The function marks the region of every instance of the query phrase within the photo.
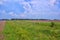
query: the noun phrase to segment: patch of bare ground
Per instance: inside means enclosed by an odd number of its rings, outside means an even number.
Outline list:
[[[5,21],[0,21],[0,40],[4,40],[4,35],[2,33],[5,25]]]

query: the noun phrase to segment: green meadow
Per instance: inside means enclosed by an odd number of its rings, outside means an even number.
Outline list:
[[[60,40],[60,22],[54,22],[54,24],[52,28],[51,26],[51,22],[33,22],[29,20],[15,20],[11,21],[6,21],[6,23],[5,27],[3,31],[4,37],[5,40]]]

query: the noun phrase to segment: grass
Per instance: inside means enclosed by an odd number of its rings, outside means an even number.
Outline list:
[[[15,20],[13,21],[6,21],[5,29],[4,29],[3,33],[5,38],[3,39],[8,40],[60,40],[60,23],[58,22],[53,22],[55,23],[54,27],[50,27],[51,23],[52,22],[30,22],[30,20]]]

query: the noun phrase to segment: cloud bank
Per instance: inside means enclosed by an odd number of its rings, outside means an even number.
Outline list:
[[[0,14],[1,14],[0,18],[3,18],[3,15],[6,17],[4,18],[13,18],[11,17],[16,18],[27,18],[34,19],[32,18],[39,19],[60,19],[59,16],[60,18],[60,4],[59,0],[0,0]],[[2,13],[6,13],[4,14]],[[3,11],[4,10],[6,11]],[[7,17],[7,16],[8,16],[9,17]]]

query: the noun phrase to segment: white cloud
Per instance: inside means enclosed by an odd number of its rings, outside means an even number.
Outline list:
[[[8,2],[8,0],[0,0],[0,5],[2,5]]]
[[[20,14],[20,17],[24,17],[23,18],[27,16],[24,14]]]
[[[9,15],[13,16],[17,16],[18,15],[13,12],[9,12]]]
[[[29,3],[24,2],[23,5],[23,7],[27,10],[31,9],[31,5],[30,7]]]
[[[23,1],[19,1],[19,4],[22,5],[24,6],[22,7],[26,10],[25,11],[24,13],[28,13],[32,11],[31,4],[30,6],[29,2],[25,2],[24,0]]]
[[[50,5],[53,6],[55,5],[56,1],[57,0],[50,0]]]
[[[2,3],[4,2],[0,0],[0,5],[4,4]]]
[[[4,10],[3,9],[2,14],[6,14],[6,11]]]
[[[30,5],[28,4],[27,4],[22,7],[26,10],[24,11],[31,12],[32,10],[32,9]]]
[[[4,15],[5,13],[6,15],[6,11],[4,10],[0,10],[0,13]]]
[[[29,2],[25,2],[25,1],[19,1],[19,3],[23,5],[23,7],[25,10],[24,14],[30,14],[30,15],[37,14],[37,13],[35,13],[35,11],[37,12],[36,10],[33,10],[33,8],[38,10],[41,3],[40,3],[40,0],[33,0]],[[32,4],[32,7],[31,6],[30,4]],[[33,7],[33,8],[32,7]]]

